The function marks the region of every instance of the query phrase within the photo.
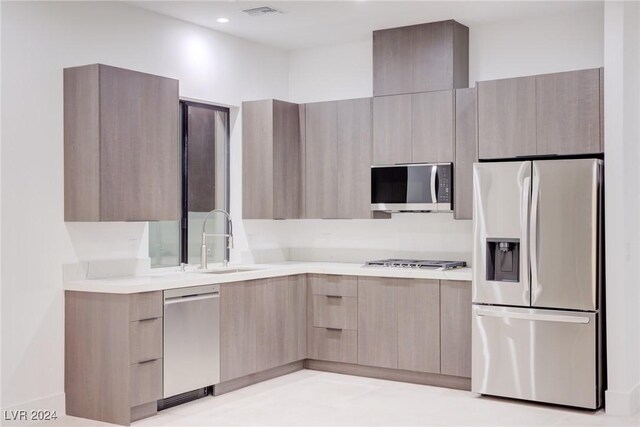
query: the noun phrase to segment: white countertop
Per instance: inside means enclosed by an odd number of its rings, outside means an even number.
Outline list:
[[[166,271],[152,272],[147,275],[78,280],[65,282],[64,289],[70,291],[78,291],[126,294],[212,284],[236,282],[250,280],[309,273],[385,277],[426,279],[472,281],[472,269],[468,267],[450,270],[389,268],[385,267],[366,267],[361,264],[349,263],[303,262],[288,262],[277,264],[234,265],[227,268],[237,268],[252,269],[252,271],[246,271],[222,274],[209,274],[192,271],[183,272],[175,271]],[[224,270],[223,267],[211,270]]]

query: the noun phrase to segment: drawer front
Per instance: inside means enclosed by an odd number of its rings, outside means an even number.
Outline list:
[[[313,328],[309,328],[308,345],[308,358],[312,359],[348,363],[357,363],[357,331],[344,329],[332,329],[311,327]]]
[[[131,407],[154,401],[162,398],[162,359],[155,360],[136,364],[130,366],[130,403]]]
[[[357,330],[357,297],[350,297],[323,295],[313,295],[313,326],[316,327]]]
[[[145,320],[130,322],[130,364],[162,358],[162,318],[154,318]]]
[[[150,292],[138,293],[130,295],[130,321],[132,321],[162,317],[163,315],[163,302],[162,291]]]
[[[327,275],[311,274],[309,276],[309,282],[311,289],[311,293],[314,295],[328,295],[357,297],[357,277],[355,276]]]

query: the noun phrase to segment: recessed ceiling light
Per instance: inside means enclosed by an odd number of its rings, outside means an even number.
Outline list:
[[[218,18],[217,21],[219,23],[228,23],[229,21],[229,19],[222,17],[220,18]]]

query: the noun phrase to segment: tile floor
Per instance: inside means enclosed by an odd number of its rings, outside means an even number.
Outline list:
[[[165,410],[154,417],[136,422],[133,426],[171,427],[202,426],[576,426],[640,426],[640,414],[633,417],[612,417],[601,411],[597,413],[488,397],[482,397],[470,392],[313,371],[304,370],[289,375],[261,383],[220,396],[205,398]],[[37,424],[38,426],[99,427],[112,425],[71,417],[64,417],[53,422]]]

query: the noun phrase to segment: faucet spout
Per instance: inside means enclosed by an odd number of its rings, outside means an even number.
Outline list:
[[[206,240],[207,236],[216,237],[223,237],[227,238],[227,249],[233,249],[233,228],[232,219],[229,213],[222,209],[214,209],[207,214],[203,222],[202,234],[201,257],[201,269],[207,269],[207,247]],[[221,213],[227,218],[227,226],[228,232],[223,234],[206,234],[206,226],[209,219],[214,213]],[[226,252],[223,261],[223,266],[227,266],[229,261],[227,253]]]

